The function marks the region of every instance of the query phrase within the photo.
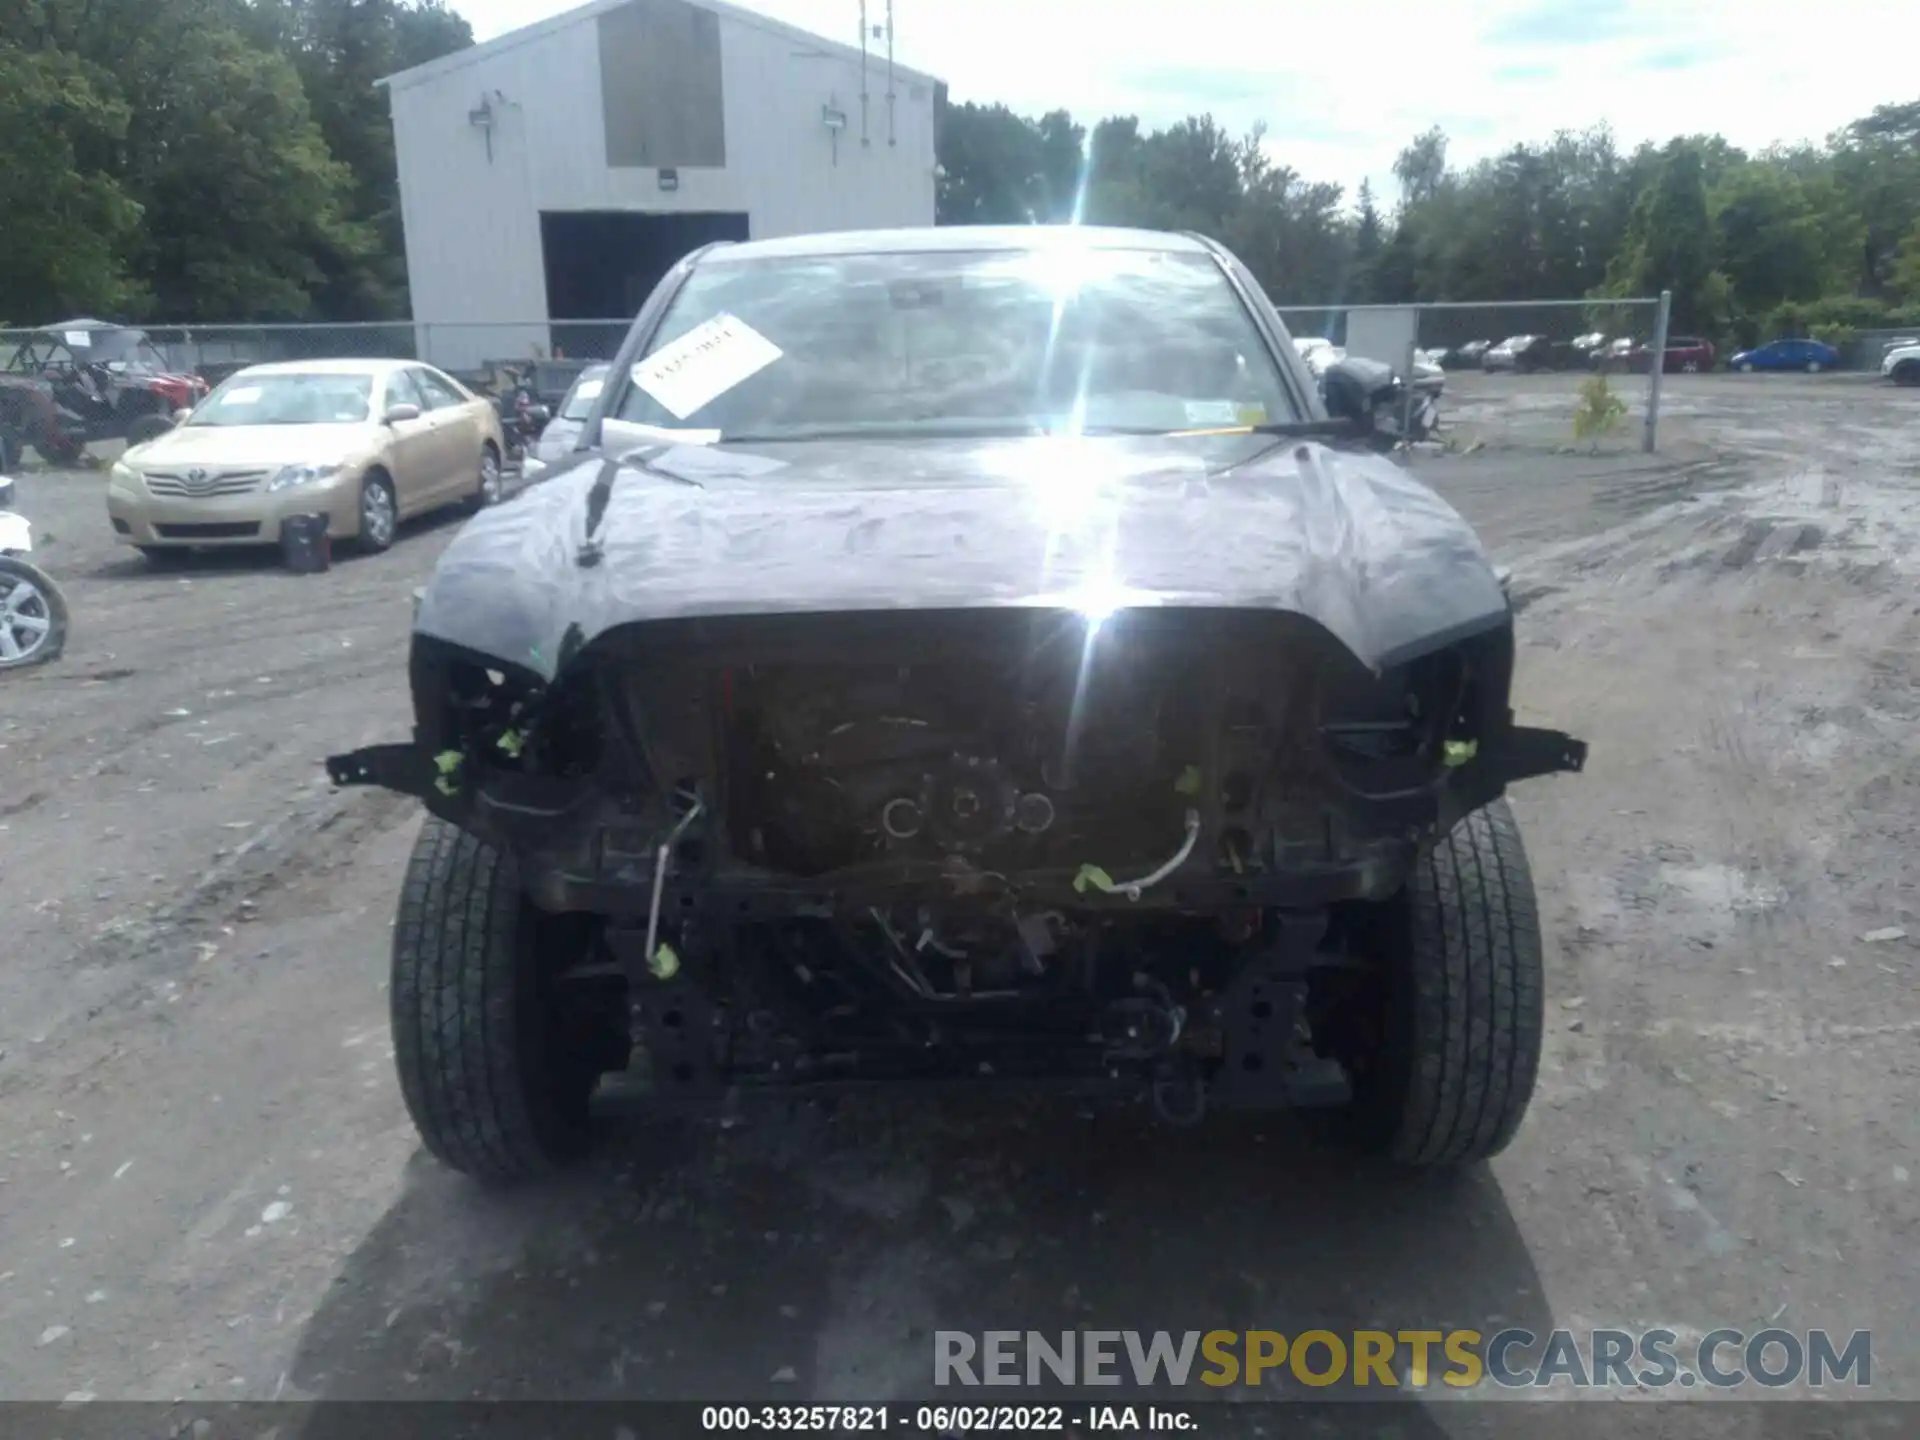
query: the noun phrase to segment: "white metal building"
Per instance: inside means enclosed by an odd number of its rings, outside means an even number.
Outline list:
[[[453,369],[550,352],[556,340],[572,355],[609,343],[606,335],[558,322],[631,317],[659,277],[680,256],[706,241],[934,223],[937,80],[893,63],[887,24],[870,25],[862,46],[829,41],[717,0],[596,0],[586,6],[388,78],[413,314],[424,356]],[[850,35],[860,38],[863,10],[885,20],[886,0],[847,0]]]

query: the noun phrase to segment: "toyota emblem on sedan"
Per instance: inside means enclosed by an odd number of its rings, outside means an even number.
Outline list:
[[[208,473],[205,469],[195,468],[188,471],[185,478],[192,485],[198,487],[207,481]]]

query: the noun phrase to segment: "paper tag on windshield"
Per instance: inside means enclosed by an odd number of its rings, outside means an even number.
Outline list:
[[[604,382],[598,379],[581,382],[576,391],[575,398],[580,401],[590,401],[596,399],[604,389]]]
[[[683,420],[782,357],[783,351],[739,318],[724,313],[688,332],[632,368],[633,383],[677,418]]]
[[[223,403],[238,406],[250,405],[258,402],[262,393],[261,387],[240,387],[228,392],[223,398]]]
[[[1232,426],[1239,422],[1237,408],[1232,401],[1190,401],[1185,402],[1186,422],[1191,425],[1209,425]]]
[[[69,331],[64,333],[63,339],[68,347],[72,349],[91,349],[91,333],[86,331]]]

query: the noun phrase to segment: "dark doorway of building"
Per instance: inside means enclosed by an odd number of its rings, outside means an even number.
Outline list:
[[[547,298],[555,353],[572,359],[611,358],[644,300],[667,270],[688,252],[713,241],[748,239],[748,218],[746,214],[713,212],[650,214],[626,212],[542,212],[541,223]]]

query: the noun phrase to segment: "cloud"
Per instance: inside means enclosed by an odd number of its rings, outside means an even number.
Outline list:
[[[1252,101],[1270,104],[1276,97],[1276,76],[1270,71],[1261,73],[1190,66],[1153,66],[1123,71],[1113,78],[1114,88],[1172,100],[1178,105],[1191,110],[1195,104],[1237,104]]]
[[[1673,71],[1696,68],[1724,57],[1728,53],[1723,47],[1709,43],[1686,43],[1660,49],[1644,55],[1637,61],[1637,68],[1654,71]]]
[[[1533,0],[1527,4],[1498,18],[1481,32],[1481,39],[1494,46],[1583,46],[1631,35],[1637,27],[1626,0]]]
[[[1491,73],[1493,80],[1502,82],[1523,83],[1550,80],[1560,73],[1557,66],[1539,63],[1506,64],[1495,68]]]

